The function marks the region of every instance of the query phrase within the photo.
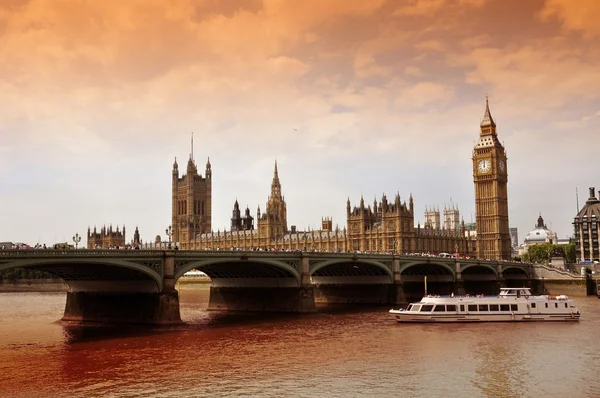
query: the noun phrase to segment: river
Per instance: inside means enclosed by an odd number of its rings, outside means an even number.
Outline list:
[[[375,308],[331,311],[305,315],[225,314],[206,311],[208,286],[198,286],[181,291],[181,314],[187,325],[178,328],[156,329],[133,327],[76,326],[59,323],[65,301],[65,293],[0,293],[0,397],[212,397],[244,396],[249,397],[552,397],[599,397],[600,392],[600,300],[594,297],[577,297],[576,302],[583,314],[580,323],[530,323],[415,325],[396,324],[387,314],[387,308]]]

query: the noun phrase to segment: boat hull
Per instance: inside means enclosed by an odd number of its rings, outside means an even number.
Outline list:
[[[406,311],[391,310],[390,313],[398,323],[463,323],[486,322],[577,322],[580,318],[580,314],[576,313],[554,314],[505,314],[483,315],[477,315],[461,314],[451,315],[447,314],[442,316],[425,314],[421,315],[417,314],[412,314]]]

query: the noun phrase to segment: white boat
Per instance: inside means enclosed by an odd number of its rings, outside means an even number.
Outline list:
[[[422,298],[420,302],[412,303],[406,309],[392,310],[388,312],[399,322],[416,322],[420,323],[429,322],[503,322],[540,321],[579,321],[580,313],[572,300],[564,295],[553,296],[549,295],[535,296],[531,295],[529,288],[521,288],[501,288],[499,296],[435,296],[429,295]]]

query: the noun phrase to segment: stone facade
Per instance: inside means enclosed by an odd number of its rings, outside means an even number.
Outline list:
[[[286,205],[282,192],[276,163],[273,178],[265,212],[257,211],[257,228],[238,228],[242,225],[238,202],[234,204],[231,230],[197,234],[192,242],[179,242],[180,247],[199,250],[208,249],[228,249],[297,250],[336,252],[354,251],[358,252],[399,253],[428,252],[432,254],[443,252],[457,252],[463,255],[474,255],[472,239],[465,235],[464,225],[458,230],[437,229],[414,226],[414,206],[412,194],[408,202],[401,203],[399,193],[391,203],[384,194],[379,203],[375,200],[372,206],[365,206],[362,197],[359,205],[352,208],[349,198],[347,202],[347,224],[345,228],[334,228],[331,218],[323,218],[321,230],[298,231],[294,225],[288,230]]]
[[[508,183],[507,160],[504,148],[498,139],[496,131],[496,125],[491,115],[487,98],[486,99],[486,107],[483,119],[480,125],[480,137],[473,151],[473,173],[475,189],[477,236],[477,257],[481,259],[502,259],[507,260],[511,258],[511,239],[509,229],[507,181]]]
[[[205,171],[205,178],[199,174],[194,160],[192,150],[187,165],[186,174],[180,177],[177,161],[175,158],[172,173],[172,240],[179,243],[181,249],[190,249],[189,243],[199,234],[211,231],[212,185],[212,173],[210,160],[207,161]]]
[[[600,229],[600,201],[596,196],[595,187],[589,187],[590,196],[585,205],[578,213],[573,222],[574,230],[574,238],[577,252],[576,256],[578,261],[591,262],[596,262],[600,261],[600,243],[599,239]]]
[[[111,224],[108,228],[104,226],[98,231],[95,226],[92,231],[89,227],[87,233],[87,249],[107,249],[113,247],[124,247],[126,243],[126,229],[124,225],[121,231],[118,226],[114,231]]]

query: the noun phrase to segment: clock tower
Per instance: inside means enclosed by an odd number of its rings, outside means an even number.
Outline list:
[[[477,256],[481,259],[511,259],[511,241],[509,229],[507,183],[508,181],[506,152],[504,148],[497,138],[496,125],[490,113],[488,100],[486,96],[486,107],[484,116],[480,125],[480,134],[479,139],[473,150],[473,173],[475,190],[477,240]]]

